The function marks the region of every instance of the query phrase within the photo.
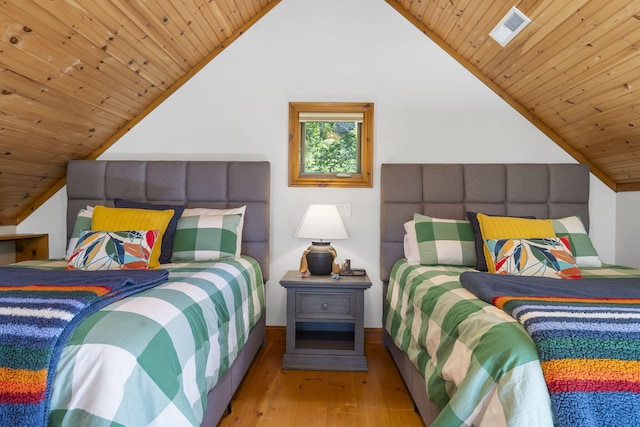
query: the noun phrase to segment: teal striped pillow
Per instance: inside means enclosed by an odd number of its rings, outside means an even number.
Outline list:
[[[420,264],[427,265],[434,265],[441,264],[446,265],[469,266],[473,267],[476,263],[475,242],[474,234],[469,221],[434,218],[416,213],[414,215],[415,227],[420,257]]]
[[[214,261],[228,259],[238,259],[240,255],[240,247],[238,247],[238,234],[243,214],[233,214],[231,215],[209,215],[183,216],[178,220],[173,247],[172,262],[191,261]]]

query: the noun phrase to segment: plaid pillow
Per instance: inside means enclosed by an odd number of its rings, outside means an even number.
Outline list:
[[[102,231],[85,230],[79,235],[77,246],[68,261],[67,270],[107,270],[148,269],[151,254],[160,234],[159,230],[121,231]]]
[[[241,252],[242,238],[243,227],[246,211],[246,205],[234,208],[186,208],[182,214],[183,217],[205,215],[220,215],[243,214],[237,230],[237,239],[236,258],[239,258]]]
[[[182,217],[178,220],[174,241],[172,261],[203,261],[207,260],[214,261],[224,259],[237,259],[240,255],[237,243],[238,231],[242,218],[242,214],[234,214],[230,215],[201,215]]]
[[[552,220],[553,229],[558,237],[565,237],[569,240],[571,251],[575,259],[577,265],[581,267],[601,267],[602,263],[579,216],[571,216]]]
[[[433,218],[419,214],[414,214],[415,227],[420,257],[420,264],[427,265],[445,264],[446,265],[475,266],[476,260],[474,237],[469,221]]]

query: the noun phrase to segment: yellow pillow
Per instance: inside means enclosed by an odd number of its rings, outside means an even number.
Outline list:
[[[477,217],[484,244],[483,248],[489,272],[495,272],[495,266],[488,248],[486,244],[486,240],[493,239],[519,239],[542,238],[555,238],[556,236],[551,219],[532,219],[513,217],[490,216],[478,213]]]
[[[157,241],[162,243],[162,238],[169,223],[173,216],[174,210],[159,210],[124,208],[113,208],[102,206],[95,206],[92,218],[92,230],[101,231],[153,230],[159,230],[160,232]],[[161,248],[161,244],[156,244],[153,248],[149,261],[149,269],[158,268],[160,264],[159,259]]]

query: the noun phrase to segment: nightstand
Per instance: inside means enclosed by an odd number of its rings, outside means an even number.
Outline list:
[[[368,371],[364,350],[364,291],[373,284],[367,276],[342,276],[338,279],[333,279],[329,276],[310,276],[303,279],[299,271],[288,271],[279,283],[287,289],[287,309],[286,352],[283,359],[282,369],[357,371]]]

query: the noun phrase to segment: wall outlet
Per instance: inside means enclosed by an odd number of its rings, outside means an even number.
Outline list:
[[[336,206],[341,217],[351,217],[351,204],[337,204],[334,206]]]

